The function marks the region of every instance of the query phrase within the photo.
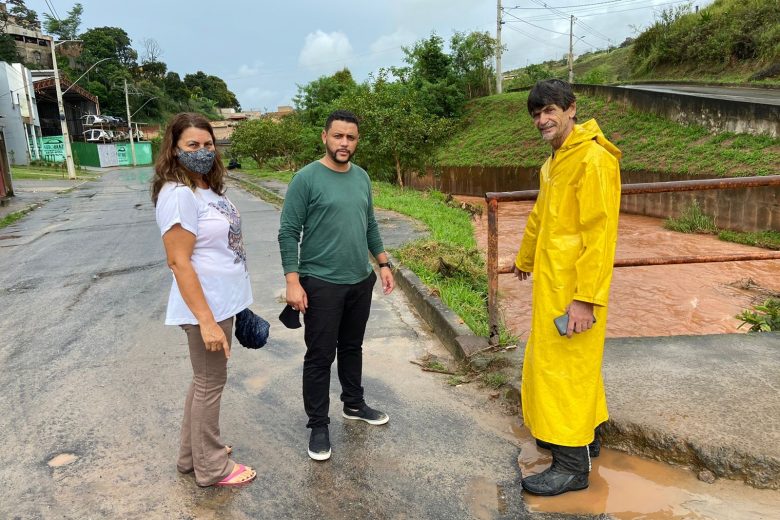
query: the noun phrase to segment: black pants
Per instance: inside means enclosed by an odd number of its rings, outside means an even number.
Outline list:
[[[308,307],[304,317],[306,351],[303,370],[303,397],[305,410],[309,418],[307,428],[328,425],[330,371],[333,361],[337,358],[338,374],[342,389],[341,400],[352,409],[364,405],[364,391],[361,385],[362,373],[362,346],[366,325],[370,312],[372,290],[377,278],[373,271],[364,281],[354,284],[334,284],[309,276],[301,277],[301,284],[307,294]]]

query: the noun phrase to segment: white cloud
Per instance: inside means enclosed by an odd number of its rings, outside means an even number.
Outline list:
[[[243,110],[262,110],[275,111],[280,97],[277,92],[256,87],[251,87],[246,89],[238,95],[239,100]]]
[[[404,28],[400,28],[393,33],[386,35],[382,35],[371,44],[370,50],[375,53],[383,52],[396,49],[400,52],[400,46],[411,46],[417,39],[416,35],[412,32]]]
[[[316,71],[323,70],[327,70],[347,64],[353,55],[353,50],[348,38],[344,33],[340,32],[325,33],[318,29],[316,32],[307,34],[305,41],[304,46],[299,55],[299,63],[303,66]]]
[[[256,76],[260,73],[262,64],[258,63],[253,64],[255,65],[251,65],[244,64],[240,65],[236,75],[240,78],[244,78]]]

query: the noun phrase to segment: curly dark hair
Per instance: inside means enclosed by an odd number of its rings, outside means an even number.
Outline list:
[[[213,129],[209,121],[202,114],[192,113],[178,113],[170,121],[166,129],[155,165],[155,172],[151,182],[151,197],[155,206],[160,191],[167,182],[173,182],[187,186],[194,190],[196,186],[191,173],[179,163],[177,143],[185,130],[192,127],[208,131],[211,136],[212,140],[216,141]],[[215,159],[214,164],[210,172],[202,177],[213,192],[223,195],[225,191],[224,177],[226,173],[219,151],[215,148]]]

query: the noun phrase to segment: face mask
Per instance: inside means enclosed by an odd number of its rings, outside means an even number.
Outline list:
[[[196,151],[189,151],[179,150],[178,155],[179,162],[187,169],[195,173],[203,175],[208,174],[211,170],[216,156],[215,152],[211,151],[204,147],[199,149]]]

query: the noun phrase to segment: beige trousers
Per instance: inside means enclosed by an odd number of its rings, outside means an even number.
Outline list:
[[[194,470],[196,483],[200,486],[210,486],[228,476],[233,469],[234,463],[229,457],[220,436],[219,417],[222,392],[227,378],[227,360],[223,351],[213,352],[206,349],[198,325],[181,325],[188,337],[190,359],[193,371],[193,378],[186,398],[181,431],[181,440],[177,468],[182,473],[188,473]],[[233,316],[218,323],[225,333],[229,343],[232,341]]]

